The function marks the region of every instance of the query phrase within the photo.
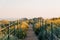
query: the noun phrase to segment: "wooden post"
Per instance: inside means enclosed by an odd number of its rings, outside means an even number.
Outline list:
[[[47,37],[47,24],[46,26],[47,22],[46,20],[45,22],[45,27],[46,35]]]
[[[15,21],[14,23],[14,37],[16,32],[15,29]]]
[[[45,20],[45,26],[44,24],[45,28],[45,39],[48,40],[50,40],[48,38],[47,27],[47,20]]]
[[[51,40],[53,40],[53,23],[51,21]]]
[[[9,40],[10,39],[10,30],[9,30],[9,26],[8,26],[8,37],[7,40]],[[9,24],[10,25],[10,24]]]

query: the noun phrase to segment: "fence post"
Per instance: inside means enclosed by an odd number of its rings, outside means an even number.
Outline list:
[[[43,19],[41,20],[42,22],[42,27],[43,25]]]
[[[51,40],[53,40],[53,23],[51,21]]]
[[[46,37],[48,37],[47,34],[47,20],[45,20],[45,29],[46,33],[45,31],[46,35],[45,33]]]
[[[14,37],[16,32],[15,29],[15,21],[14,23]]]
[[[10,32],[9,28],[10,24],[9,23],[8,30],[8,36],[7,40],[11,39],[10,38]]]
[[[19,23],[17,19],[17,27],[18,27]],[[18,28],[18,32],[19,32],[19,28]],[[19,38],[19,35],[18,35],[18,38]],[[19,34],[19,33],[18,34]]]

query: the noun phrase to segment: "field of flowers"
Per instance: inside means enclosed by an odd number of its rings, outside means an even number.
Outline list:
[[[29,25],[31,24],[34,32],[35,33],[37,38],[40,40],[60,40],[60,18],[57,18],[45,19],[41,17],[37,18],[28,19],[26,18],[22,20],[20,19],[12,21],[6,20],[0,20],[0,40],[21,40],[26,38],[28,29],[29,29]]]
[[[53,18],[49,19],[37,18],[33,18],[32,20],[34,21],[30,23],[34,26],[33,27],[34,31],[37,36],[39,40],[60,40],[60,18]]]

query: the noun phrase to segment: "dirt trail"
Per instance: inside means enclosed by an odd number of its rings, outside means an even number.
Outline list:
[[[32,25],[30,25],[28,30],[27,33],[27,37],[23,40],[38,40],[38,39],[33,30]]]

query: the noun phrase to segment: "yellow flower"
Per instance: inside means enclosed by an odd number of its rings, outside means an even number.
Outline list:
[[[29,26],[26,22],[22,22],[21,25],[21,27],[24,31],[26,29],[27,30]]]
[[[7,20],[2,20],[2,22],[1,20],[2,24],[9,24],[9,21]]]
[[[38,23],[35,24],[35,28],[40,28],[41,25],[39,21]]]

